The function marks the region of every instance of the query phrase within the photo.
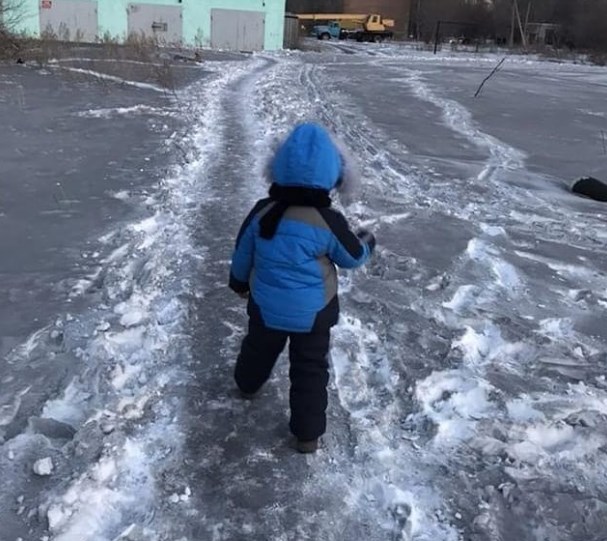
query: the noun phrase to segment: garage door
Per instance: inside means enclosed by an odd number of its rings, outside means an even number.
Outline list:
[[[97,3],[90,1],[66,0],[41,0],[39,5],[40,15],[40,32],[64,41],[95,42],[98,31],[97,10]]]
[[[265,14],[261,12],[232,10],[214,9],[211,12],[211,46],[218,49],[242,51],[256,51],[263,50],[264,46],[265,22]]]
[[[156,39],[160,44],[180,44],[182,41],[182,8],[178,6],[170,6],[151,4],[145,4],[133,3],[128,5],[128,31],[129,35],[134,35],[143,36]]]

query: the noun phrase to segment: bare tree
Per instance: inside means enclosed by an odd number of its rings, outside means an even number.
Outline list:
[[[25,0],[0,0],[0,57],[6,57],[11,58],[18,54],[20,46],[14,35],[14,31],[18,25],[23,19],[26,13],[25,4]]]
[[[415,0],[412,4],[415,33],[417,38],[426,41],[433,40],[438,21],[451,23],[441,25],[441,32],[443,39],[448,33],[454,36],[472,38],[490,38],[504,44],[509,42],[511,46],[519,44],[526,48],[529,43],[529,29],[539,23],[551,24],[555,28],[556,38],[552,40],[552,44],[557,46],[566,45],[584,50],[607,52],[607,0],[495,0],[491,2],[466,0]],[[458,27],[454,22],[466,23]]]
[[[12,33],[26,15],[26,0],[0,0],[0,32],[5,33]]]
[[[575,13],[572,26],[569,31],[572,40],[577,47],[599,51],[607,51],[607,0],[581,0],[579,8]]]

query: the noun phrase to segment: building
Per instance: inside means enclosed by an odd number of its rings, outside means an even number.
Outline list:
[[[559,42],[559,37],[562,33],[561,25],[552,23],[528,23],[526,27],[528,43],[534,45],[557,45]]]
[[[286,0],[286,10],[293,13],[329,13],[331,12],[336,13],[343,11],[343,0]]]
[[[23,0],[23,20],[15,30],[34,36],[48,34],[67,41],[92,42],[113,39],[123,40],[132,34],[155,38],[161,43],[169,45],[183,45],[245,51],[281,49],[283,44],[285,9],[285,0],[149,0],[140,3],[129,0]]]
[[[398,36],[405,37],[408,35],[409,29],[412,0],[344,0],[344,12],[349,13],[354,13],[379,14],[386,18],[395,19],[395,31]]]

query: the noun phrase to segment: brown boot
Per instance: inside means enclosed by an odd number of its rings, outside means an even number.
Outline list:
[[[318,439],[317,439],[307,441],[297,440],[296,448],[298,452],[304,454],[308,454],[315,453],[318,448]]]

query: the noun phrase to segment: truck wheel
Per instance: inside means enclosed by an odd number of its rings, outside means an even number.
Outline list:
[[[373,37],[373,41],[376,43],[379,43],[383,42],[384,39],[382,35],[376,35]]]
[[[330,34],[328,33],[324,33],[319,36],[319,39],[324,40],[330,40],[331,38]]]

